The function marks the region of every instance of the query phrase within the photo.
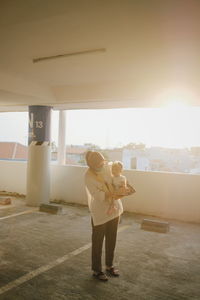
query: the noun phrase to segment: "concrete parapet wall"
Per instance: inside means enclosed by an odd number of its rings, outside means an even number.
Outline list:
[[[128,180],[136,188],[136,193],[123,199],[123,204],[126,211],[150,215],[166,218],[171,218],[179,220],[200,223],[200,176],[196,175],[155,172],[146,172],[126,170],[124,173]],[[67,166],[51,165],[51,198],[73,203],[87,204],[87,200],[84,185],[84,174],[87,168],[76,166]],[[0,191],[16,192],[22,194],[26,194],[26,170],[27,164],[24,162],[0,161]]]

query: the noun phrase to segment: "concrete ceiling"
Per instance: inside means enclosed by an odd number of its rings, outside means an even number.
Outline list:
[[[161,105],[166,99],[166,95],[176,93],[188,97],[191,104],[198,104],[200,71],[199,53],[200,47],[200,0],[194,0],[100,0],[7,0],[0,0],[0,105],[6,107],[19,105],[23,106],[37,104],[49,104],[59,107],[87,107],[87,103],[103,103],[102,107],[107,105],[118,106],[144,106]],[[33,63],[33,58],[55,55],[91,49],[106,48],[106,52],[80,55]]]

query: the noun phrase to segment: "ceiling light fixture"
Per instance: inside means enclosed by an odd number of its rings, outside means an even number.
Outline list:
[[[72,56],[86,54],[101,52],[105,52],[106,50],[106,48],[100,48],[96,49],[85,50],[74,52],[62,54],[51,56],[46,57],[42,57],[34,58],[33,61],[32,59],[33,63],[37,63],[42,61],[55,59],[67,57]]]

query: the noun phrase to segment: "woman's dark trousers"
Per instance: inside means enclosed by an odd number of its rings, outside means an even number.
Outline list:
[[[119,221],[119,217],[116,218],[101,225],[94,226],[93,221],[92,222],[92,270],[97,272],[102,271],[102,265],[101,261],[102,255],[102,251],[104,236],[105,238],[105,262],[107,267],[111,267],[113,264],[115,245],[116,245],[117,231]]]

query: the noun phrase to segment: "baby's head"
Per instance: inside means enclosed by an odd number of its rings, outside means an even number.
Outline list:
[[[119,161],[115,161],[114,163],[113,161],[112,168],[112,172],[113,176],[117,176],[121,175],[121,174],[123,170],[123,163]]]

